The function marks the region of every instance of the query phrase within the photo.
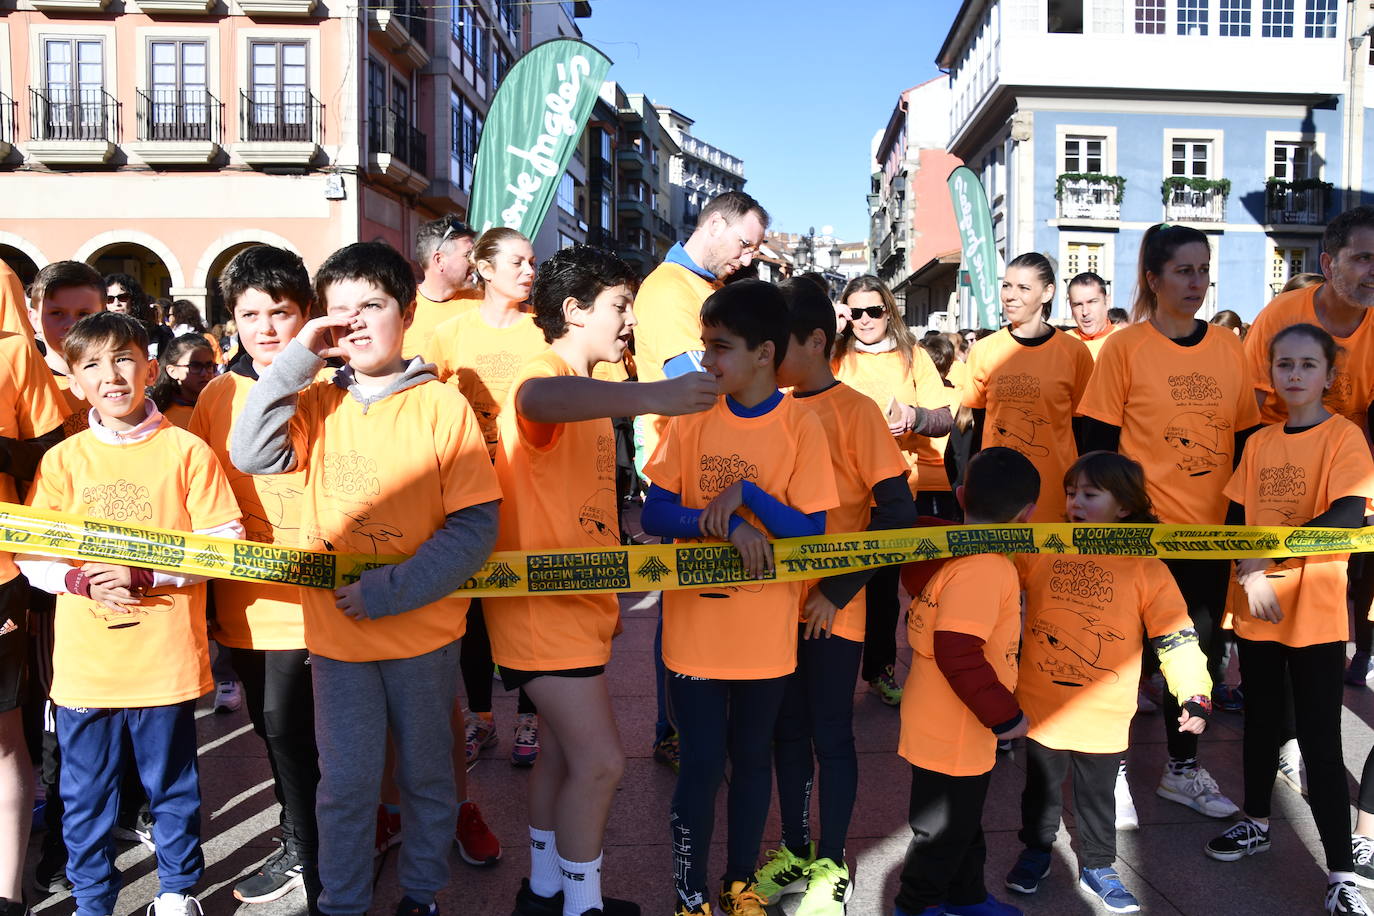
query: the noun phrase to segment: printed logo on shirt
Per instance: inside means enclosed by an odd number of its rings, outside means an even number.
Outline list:
[[[247,540],[270,543],[274,540],[273,531],[298,530],[283,524],[287,514],[288,503],[301,497],[302,491],[297,487],[285,485],[271,475],[256,478],[257,495],[260,502],[254,507],[241,502],[244,513],[242,520]]]
[[[1164,432],[1164,441],[1177,452],[1178,460],[1175,466],[1192,476],[1203,476],[1229,463],[1231,442],[1229,432],[1231,424],[1212,410],[1185,412],[1177,415],[1169,421]]]
[[[476,357],[474,373],[478,378],[498,378],[509,379],[514,377],[521,367],[520,357],[513,353],[506,351],[499,351],[480,354]]]
[[[614,492],[607,488],[601,488],[585,501],[579,510],[579,524],[583,531],[596,542],[605,546],[615,546],[620,544],[618,521],[615,515],[616,498]]]
[[[1049,586],[1052,592],[1061,596],[1070,596],[1099,604],[1112,602],[1114,595],[1115,574],[1091,560],[1078,561],[1065,559],[1056,559],[1052,565]]]
[[[14,621],[10,618],[6,618],[2,626],[0,624],[0,636],[7,635],[17,630],[18,628]]]
[[[1036,375],[1023,373],[1021,374],[1005,374],[997,376],[994,385],[995,396],[1001,401],[1038,401],[1041,395],[1041,385],[1040,380]]]
[[[377,462],[371,458],[351,451],[344,454],[325,453],[323,457],[323,486],[326,492],[337,495],[366,497],[379,495],[381,491]]]
[[[702,455],[700,459],[698,488],[704,494],[713,496],[723,491],[738,481],[759,479],[759,471],[757,466],[736,454],[726,455]]]
[[[603,476],[603,479],[613,479],[615,468],[615,444],[613,436],[603,435],[598,435],[597,440],[596,470],[598,474]]]
[[[1349,374],[1339,370],[1334,377],[1324,397],[1328,403],[1344,403],[1349,401],[1353,395],[1354,389],[1354,382]]]
[[[1049,675],[1054,683],[1071,688],[1102,680],[1112,684],[1120,678],[1113,670],[1099,665],[1105,644],[1122,640],[1125,636],[1120,630],[1102,623],[1097,614],[1060,607],[1052,607],[1041,610],[1029,626],[1032,636],[1048,654],[1048,659],[1037,663],[1038,669]]]
[[[1223,397],[1222,388],[1215,377],[1198,372],[1186,374],[1173,375],[1169,377],[1172,398],[1176,401],[1220,401]]]
[[[149,488],[120,478],[117,482],[83,488],[81,498],[91,516],[114,521],[150,521],[153,515]]]
[[[1288,463],[1281,466],[1259,468],[1259,498],[1264,499],[1304,496],[1307,491],[1305,468]]]
[[[991,424],[994,435],[992,444],[1009,447],[1029,457],[1036,456],[1043,457],[1049,455],[1049,448],[1036,442],[1037,434],[1041,427],[1048,427],[1050,420],[1025,408],[1013,407],[1001,411]]]

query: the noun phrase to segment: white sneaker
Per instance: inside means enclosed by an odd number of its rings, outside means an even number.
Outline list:
[[[1371,911],[1356,885],[1349,881],[1331,881],[1328,886],[1325,898],[1325,912],[1334,916],[1371,916]]]
[[[1304,762],[1296,739],[1290,739],[1281,747],[1277,773],[1278,777],[1286,783],[1295,791],[1304,796],[1308,795],[1307,776]]]
[[[145,916],[192,916],[203,916],[203,910],[197,899],[192,896],[171,892],[159,894],[148,907]]]
[[[1124,764],[1119,766],[1114,789],[1115,803],[1115,826],[1117,830],[1134,830],[1139,828],[1139,821],[1137,812],[1126,776],[1126,769]]]
[[[1233,802],[1222,794],[1216,782],[1205,769],[1199,766],[1176,774],[1167,765],[1156,792],[1159,797],[1185,805],[1207,816],[1218,818],[1226,818],[1237,814],[1239,809]]]
[[[238,681],[222,681],[217,683],[213,709],[215,713],[229,713],[237,711],[242,707],[243,701],[241,687]]]

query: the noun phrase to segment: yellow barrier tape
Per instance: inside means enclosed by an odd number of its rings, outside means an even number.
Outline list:
[[[1338,553],[1374,552],[1374,528],[1344,529],[1231,526],[1037,523],[1028,525],[958,526],[838,534],[774,541],[775,571],[761,581],[807,580],[865,568],[989,552],[1145,556],[1172,559],[1309,556]],[[0,549],[88,561],[108,561],[194,575],[332,589],[356,581],[364,570],[401,561],[402,557],[319,552],[142,527],[0,503]],[[499,552],[494,554],[457,593],[473,598],[690,588],[750,582],[732,545],[716,542],[639,546],[582,551]]]

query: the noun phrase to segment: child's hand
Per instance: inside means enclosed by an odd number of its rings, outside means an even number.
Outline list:
[[[912,430],[916,423],[916,408],[908,404],[897,403],[894,410],[887,417],[890,432],[894,437],[904,435]]]
[[[139,604],[140,599],[134,596],[128,587],[106,587],[92,583],[90,589],[90,598],[109,610],[116,613],[125,614],[130,613],[130,608]]]
[[[346,332],[351,328],[357,316],[337,315],[326,315],[310,320],[304,324],[295,339],[321,359],[345,356],[344,351],[336,345],[333,331],[338,330]]]
[[[128,567],[104,563],[88,563],[83,565],[82,569],[92,587],[92,597],[94,597],[94,588],[99,587],[109,590],[124,588],[127,593],[132,587],[132,573]]]
[[[1239,581],[1247,596],[1250,613],[1258,620],[1278,624],[1284,616],[1275,593],[1271,584],[1262,572],[1251,572]]]
[[[806,622],[802,637],[808,639],[819,637],[823,633],[827,639],[833,635],[833,625],[838,609],[820,590],[818,586],[812,588],[803,606],[803,617]]]
[[[743,505],[742,481],[737,481],[715,497],[702,512],[698,522],[703,536],[724,540],[729,538],[729,523],[731,516]]]
[[[728,538],[740,554],[744,568],[750,577],[757,579],[773,571],[773,557],[772,548],[766,536],[755,527],[747,523],[741,523]]]
[[[676,416],[704,411],[714,406],[719,394],[716,378],[708,372],[700,371],[683,374],[675,378],[646,384],[644,388],[649,389],[652,410],[645,411],[662,416]]]
[[[1203,733],[1207,725],[1207,720],[1199,716],[1190,715],[1187,709],[1183,709],[1178,719],[1179,725],[1178,730],[1182,733],[1188,733],[1199,735]]]
[[[361,621],[369,619],[365,607],[361,580],[339,588],[335,590],[336,607],[348,617],[354,620]]]

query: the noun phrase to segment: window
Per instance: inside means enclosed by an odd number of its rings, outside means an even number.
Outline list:
[[[1304,38],[1336,38],[1336,0],[1307,0],[1304,22]]]
[[[250,46],[250,133],[253,139],[268,140],[302,140],[310,138],[310,120],[308,116],[312,101],[308,88],[306,42],[253,42]]]
[[[577,212],[575,196],[575,181],[572,176],[565,171],[562,175],[558,189],[557,200],[559,208],[569,214],[575,216]]]
[[[1208,0],[1178,0],[1177,13],[1177,35],[1204,36],[1208,34]]]
[[[463,103],[461,97],[452,94],[450,113],[450,159],[460,168],[463,155],[465,137],[463,131]],[[450,173],[456,175],[458,171],[454,170]]]
[[[600,158],[606,161],[610,161],[613,157],[612,140],[611,132],[603,130],[599,132],[599,140]]]
[[[49,130],[45,139],[85,139],[103,128],[105,103],[103,84],[103,44],[99,39],[44,39],[44,86],[48,102],[45,127]]]
[[[178,125],[197,128],[191,133],[200,138],[208,138],[209,109],[207,75],[208,45],[204,41],[157,40],[149,44],[149,94],[151,105],[149,114],[154,138],[165,137]]]
[[[1294,0],[1262,0],[1261,37],[1291,38],[1294,34]]]
[[[1210,178],[1212,173],[1211,166],[1211,155],[1212,145],[1211,141],[1177,140],[1171,144],[1171,162],[1170,175],[1193,178]]]
[[[1069,137],[1065,139],[1064,162],[1064,173],[1101,173],[1103,169],[1103,157],[1104,139],[1099,137]]]
[[[1103,273],[1105,261],[1104,255],[1105,247],[1103,243],[1067,242],[1066,255],[1064,266],[1064,275],[1066,279],[1071,279],[1081,273],[1086,272],[1096,273],[1100,276],[1107,276]]]
[[[1219,34],[1225,37],[1249,37],[1251,33],[1251,0],[1219,0]]]
[[[497,0],[498,16],[501,25],[516,48],[520,49],[520,11],[516,0]]]
[[[559,231],[558,236],[558,241],[559,249],[571,248],[578,244],[577,240]]]
[[[1307,271],[1310,254],[1309,249],[1302,247],[1282,247],[1276,246],[1273,250],[1270,262],[1269,288],[1276,296],[1293,276]]]
[[[1049,33],[1079,34],[1083,33],[1083,0],[1047,0],[1047,23]]]
[[[1165,0],[1135,0],[1134,22],[1136,34],[1164,34],[1166,13]]]
[[[486,45],[485,22],[480,12],[471,5],[465,4],[455,4],[454,18],[451,30],[453,40],[458,46],[472,61],[476,70],[484,73],[486,65]]]
[[[505,74],[511,69],[511,61],[510,56],[497,42],[491,42],[492,84],[498,87]]]
[[[410,120],[409,97],[409,86],[398,79],[392,79],[391,111],[400,123],[406,123]]]
[[[370,118],[385,108],[387,104],[386,68],[378,60],[368,58],[367,87],[367,101]]]
[[[1123,27],[1123,8],[1119,0],[1093,0],[1092,15],[1092,32],[1102,34],[1120,34]]]
[[[603,188],[600,192],[600,225],[603,230],[610,230],[612,226],[612,203],[609,192]]]
[[[1298,142],[1279,142],[1274,145],[1272,176],[1291,182],[1316,176],[1313,167],[1313,148],[1311,144]]]

